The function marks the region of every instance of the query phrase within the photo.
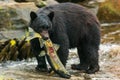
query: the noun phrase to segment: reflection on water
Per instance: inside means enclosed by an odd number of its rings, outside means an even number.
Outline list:
[[[101,28],[102,42],[103,43],[120,43],[120,24],[117,24],[117,26],[114,22],[113,24],[108,25],[110,24],[103,24],[103,26]]]

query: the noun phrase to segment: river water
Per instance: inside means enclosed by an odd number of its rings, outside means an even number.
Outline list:
[[[101,43],[99,52],[100,54],[100,62],[101,70],[96,74],[90,75],[83,73],[78,72],[80,71],[75,71],[70,69],[70,65],[74,63],[78,63],[79,61],[79,60],[76,53],[76,49],[74,49],[70,50],[70,53],[67,65],[67,69],[72,75],[72,76],[71,80],[114,80],[120,80],[120,67],[119,69],[120,63],[120,30],[120,24],[118,23],[113,23],[109,24],[102,24],[101,31]],[[21,61],[8,61],[4,63],[0,63],[0,80],[64,80],[63,78],[57,77],[59,76],[55,74],[51,76],[46,72],[39,72],[35,70],[35,66],[37,65],[36,59],[34,58],[26,61],[25,60]],[[113,66],[110,65],[114,64],[113,65]]]

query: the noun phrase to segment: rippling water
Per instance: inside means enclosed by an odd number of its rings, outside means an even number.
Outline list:
[[[109,24],[102,24],[101,32],[102,38],[102,43],[115,43],[120,44],[120,23],[113,23]]]

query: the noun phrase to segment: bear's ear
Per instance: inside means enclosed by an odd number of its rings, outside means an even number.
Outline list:
[[[52,21],[54,16],[54,12],[50,12],[48,15],[49,19]]]
[[[32,10],[30,14],[31,20],[35,20],[33,19],[37,18],[37,14],[34,12]]]

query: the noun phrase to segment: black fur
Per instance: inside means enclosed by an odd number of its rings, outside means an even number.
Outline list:
[[[45,59],[45,56],[39,56],[41,51],[44,50],[44,47],[41,48],[40,46],[39,39],[37,38],[32,39],[30,41],[31,45],[31,49],[37,60],[38,65],[37,65],[36,69],[42,71],[47,71],[47,67]]]
[[[30,26],[32,28],[37,32],[40,33],[40,32],[45,29],[42,27],[49,27],[49,31],[50,39],[51,39],[53,43],[59,44],[60,46],[59,50],[57,52],[60,59],[64,66],[66,65],[66,62],[68,57],[68,53],[69,53],[68,49],[77,47],[78,51],[78,53],[80,60],[80,64],[76,65],[72,65],[72,68],[75,69],[80,70],[84,70],[88,73],[93,73],[99,70],[99,66],[98,61],[99,57],[98,52],[100,41],[100,24],[97,18],[90,12],[85,8],[79,5],[71,3],[62,3],[60,4],[54,5],[42,8],[43,9],[40,9],[36,12],[37,18],[33,20],[31,19]],[[47,16],[50,15],[51,15],[52,12],[52,16]],[[54,11],[54,15],[53,13]],[[32,18],[32,16],[30,17]]]

